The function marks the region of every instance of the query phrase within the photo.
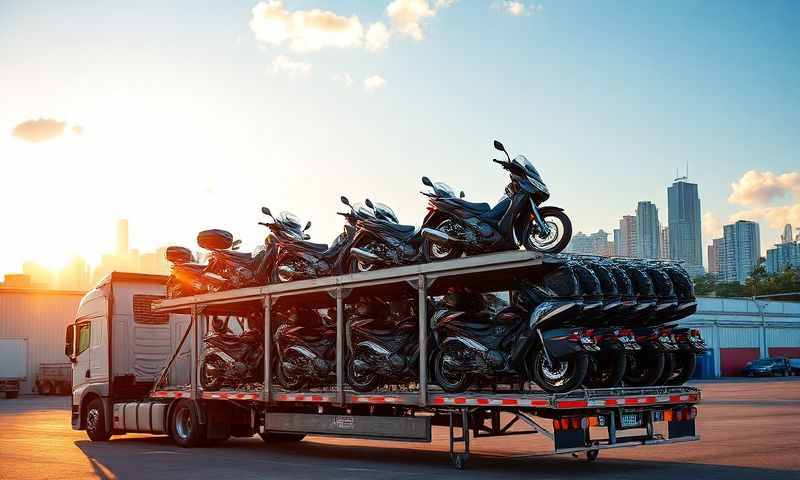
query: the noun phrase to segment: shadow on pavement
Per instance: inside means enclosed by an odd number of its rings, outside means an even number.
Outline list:
[[[538,478],[609,478],[622,479],[646,478],[650,480],[682,478],[725,479],[797,479],[797,472],[770,469],[676,462],[604,459],[602,450],[596,463],[588,463],[583,456],[577,459],[564,455],[505,455],[472,454],[464,471],[458,471],[450,464],[447,452],[439,445],[424,445],[414,448],[389,444],[385,447],[369,445],[334,445],[312,438],[296,444],[265,445],[260,439],[233,439],[221,446],[191,449],[176,447],[168,437],[142,437],[113,439],[105,444],[79,440],[74,444],[90,459],[98,476],[104,478],[156,477],[174,475],[196,479],[225,477],[256,478],[328,478],[332,477],[376,479],[423,477],[428,478],[518,478],[522,475],[534,475]]]

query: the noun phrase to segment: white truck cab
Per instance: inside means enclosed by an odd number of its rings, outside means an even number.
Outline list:
[[[114,429],[112,414],[115,403],[145,398],[190,322],[187,315],[171,315],[152,312],[150,307],[153,301],[164,299],[167,276],[113,272],[107,276],[81,300],[74,323],[67,327],[65,353],[72,361],[72,428],[78,430],[87,430],[90,437],[110,435]],[[188,348],[181,352],[170,372],[171,380],[180,383],[189,379]]]

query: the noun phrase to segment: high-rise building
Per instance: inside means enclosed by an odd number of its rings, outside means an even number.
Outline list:
[[[119,219],[117,222],[116,238],[117,242],[116,247],[116,251],[117,255],[127,255],[129,247],[128,240],[128,219]]]
[[[786,224],[784,227],[783,233],[781,236],[781,243],[789,243],[794,241],[793,233],[793,229],[791,224]]]
[[[639,201],[636,210],[636,236],[637,256],[644,258],[658,258],[660,251],[660,236],[658,216],[658,210],[655,204],[648,201]]]
[[[689,183],[685,176],[677,179],[667,190],[668,198],[669,255],[671,259],[684,261],[687,271],[693,276],[702,275],[703,271],[702,261],[701,222],[701,210],[697,184]]]
[[[579,232],[573,236],[569,244],[566,249],[567,252],[580,254],[595,255],[610,256],[611,253],[609,249],[608,234],[601,229],[597,232],[587,235],[582,232]]]
[[[787,267],[791,267],[794,269],[800,269],[800,243],[796,241],[786,242],[775,245],[775,248],[767,250],[766,263],[766,269],[768,273],[773,274],[780,273],[786,270]]]
[[[621,249],[622,242],[621,238],[621,230],[617,228],[613,230],[613,256],[622,256]]]
[[[669,227],[660,227],[660,252],[659,257],[663,259],[669,259]]]
[[[707,250],[708,266],[708,273],[720,277],[722,270],[722,264],[724,261],[724,250],[725,246],[723,237],[717,239],[713,239]]]
[[[634,257],[638,255],[637,240],[637,225],[635,216],[625,215],[620,221],[620,246],[618,247],[619,255],[623,256]]]
[[[592,249],[592,242],[591,238],[587,235],[580,231],[573,235],[570,241],[565,250],[565,251],[569,253],[586,254],[590,254]]]
[[[724,281],[736,281],[742,284],[748,278],[757,264],[760,256],[760,239],[759,226],[756,222],[740,220],[733,224],[723,226],[725,255],[724,256],[724,263],[721,267]]]

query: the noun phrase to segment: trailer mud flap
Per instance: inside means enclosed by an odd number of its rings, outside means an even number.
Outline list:
[[[311,414],[277,413],[265,413],[265,430],[270,432],[287,433],[305,433],[313,435],[320,435],[369,439],[398,441],[431,442],[431,417],[395,417]]]
[[[673,420],[668,422],[668,431],[669,439],[673,439],[683,437],[694,437],[696,434],[695,419],[691,419],[687,420]]]
[[[557,451],[569,449],[583,448],[589,445],[589,429],[580,429],[560,430],[554,431],[554,438],[555,450]]]

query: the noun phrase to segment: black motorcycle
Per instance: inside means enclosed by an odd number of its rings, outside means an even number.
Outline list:
[[[278,323],[275,331],[274,340],[277,352],[276,373],[278,383],[287,390],[299,390],[304,387],[323,386],[335,383],[336,365],[336,334],[335,323],[329,321],[316,310],[300,306],[293,306],[283,309],[277,309],[275,318]]]
[[[482,295],[466,291],[451,291],[443,298],[443,307],[435,312],[432,321],[437,350],[433,367],[434,378],[446,392],[463,392],[477,379],[485,379],[493,383],[533,381],[548,392],[564,392],[572,390],[582,383],[587,372],[588,364],[586,353],[597,349],[593,337],[580,328],[562,326],[564,319],[572,317],[579,311],[581,300],[576,294],[579,288],[571,270],[561,266],[546,274],[541,286],[524,282],[511,305],[493,315],[485,310],[485,301]]]
[[[376,298],[366,298],[359,301],[348,315],[346,323],[346,337],[349,353],[346,369],[347,381],[356,392],[369,392],[384,384],[400,384],[418,380],[419,365],[418,318],[413,309],[414,299],[385,300]]]
[[[167,282],[167,298],[173,298],[184,296],[268,284],[269,272],[274,260],[276,249],[269,236],[263,245],[258,246],[252,253],[238,251],[240,241],[234,239],[232,234],[224,230],[212,229],[199,232],[197,239],[198,245],[210,252],[207,264],[196,263],[191,251],[183,247],[171,246],[166,249],[166,258],[171,264],[171,275]]]
[[[263,323],[263,314],[254,314],[246,318],[246,324],[242,317],[229,317],[213,316],[209,333],[203,340],[205,346],[201,362],[200,373],[200,382],[203,389],[212,391],[224,387],[236,388],[251,382],[263,382],[263,333],[259,328]],[[232,318],[239,322],[239,327],[245,331],[239,335],[234,335],[228,326]]]
[[[571,221],[561,208],[552,206],[541,206],[550,196],[549,192],[537,170],[528,159],[521,155],[512,160],[500,141],[494,141],[495,148],[506,155],[507,161],[492,159],[510,173],[511,181],[505,189],[505,194],[498,204],[492,207],[485,203],[475,203],[454,197],[443,197],[437,194],[434,184],[425,176],[422,180],[424,184],[435,189],[433,193],[425,193],[429,198],[428,213],[423,223],[422,235],[426,240],[425,253],[428,260],[442,260],[460,257],[463,252],[469,255],[498,251],[519,249],[520,244],[527,250],[554,253],[562,251],[569,243],[572,233]]]

